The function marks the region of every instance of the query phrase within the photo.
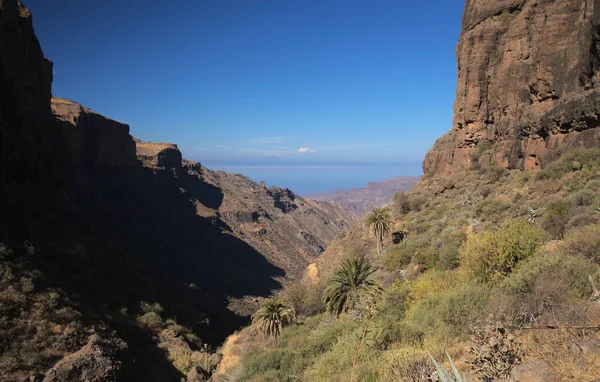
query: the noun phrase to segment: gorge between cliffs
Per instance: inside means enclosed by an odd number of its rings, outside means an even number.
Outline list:
[[[600,280],[600,105],[600,0],[466,0],[457,49],[457,84],[452,129],[436,141],[423,159],[423,177],[399,177],[358,189],[304,197],[287,188],[256,182],[244,175],[215,170],[185,158],[177,143],[149,142],[136,138],[136,128],[98,113],[63,94],[52,94],[54,66],[45,56],[34,31],[31,11],[19,0],[0,0],[0,380],[21,382],[120,381],[435,381],[447,375],[447,381],[594,381],[600,373],[600,309],[596,285]],[[265,137],[270,151],[279,152],[283,137]],[[293,149],[296,156],[318,153],[311,145]],[[337,153],[350,149],[340,144],[322,144]],[[384,152],[388,141],[376,147]]]

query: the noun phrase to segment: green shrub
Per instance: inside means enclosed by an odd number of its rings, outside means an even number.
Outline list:
[[[588,206],[592,204],[596,196],[595,192],[589,189],[584,189],[577,192],[571,197],[573,207],[574,206]]]
[[[153,313],[161,314],[164,310],[162,306],[158,303],[156,302],[152,304],[151,304],[147,302],[143,301],[141,302],[140,303],[140,311],[145,314],[146,313],[155,312]]]
[[[373,347],[366,344],[362,346],[360,351],[355,370],[352,367],[359,331],[358,327],[356,331],[342,333],[333,347],[327,352],[318,357],[312,365],[305,371],[303,380],[308,381],[329,381],[333,382],[344,381],[377,381],[378,367],[378,359],[381,353]]]
[[[296,281],[296,282],[291,283],[285,288],[284,293],[284,301],[288,303],[295,311],[297,316],[304,314],[304,309],[305,301],[307,297],[307,288],[305,284],[301,282]]]
[[[478,143],[478,151],[473,154],[472,155],[472,169],[479,169],[479,160],[483,154],[493,147],[493,143],[488,140],[484,140]]]
[[[586,185],[585,188],[593,191],[596,192],[599,190],[600,190],[600,180],[596,179],[592,179],[594,180],[590,180]]]
[[[394,271],[405,268],[412,261],[412,257],[414,256],[416,249],[413,245],[407,242],[404,242],[399,244],[390,246],[386,249],[383,261],[384,266],[390,271]]]
[[[459,250],[457,246],[451,245],[447,245],[442,248],[439,255],[439,259],[436,265],[437,269],[442,270],[450,270],[459,267]]]
[[[487,171],[487,179],[489,183],[495,183],[500,182],[503,178],[505,174],[505,169],[497,166],[491,166]]]
[[[410,211],[414,211],[419,212],[427,205],[428,200],[429,199],[424,196],[413,196],[409,198]]]
[[[568,222],[566,226],[566,230],[569,230],[590,225],[598,224],[598,216],[593,216],[588,213],[581,213],[583,214],[578,214],[572,217]]]
[[[488,199],[481,202],[476,206],[475,210],[476,216],[484,219],[488,219],[505,211],[511,207],[509,205],[499,200],[493,199]]]
[[[557,216],[563,219],[568,218],[572,205],[571,201],[564,199],[558,199],[548,203],[545,208],[544,215],[553,216]]]
[[[273,376],[276,376],[278,381],[296,381],[301,375],[303,368],[303,358],[295,351],[288,349],[273,349],[250,356],[244,363],[242,376],[238,379],[241,381],[251,381],[256,377],[266,373]]]
[[[154,312],[150,312],[140,316],[138,316],[137,321],[143,326],[149,329],[158,329],[162,327],[163,325],[163,321],[160,315]]]
[[[563,244],[562,249],[568,254],[574,256],[582,256],[591,260],[597,264],[600,264],[600,226],[594,225],[576,228],[568,232]]]
[[[422,332],[438,341],[445,341],[458,338],[464,339],[468,337],[469,327],[483,317],[483,312],[487,307],[491,289],[484,285],[473,283],[458,283],[454,287],[441,292],[435,291],[428,293],[414,304],[407,313],[407,323],[415,330]]]
[[[387,348],[394,342],[406,342],[411,343],[419,340],[420,333],[414,333],[407,325],[402,322],[405,316],[407,307],[407,300],[411,290],[409,283],[395,283],[386,291],[380,304],[379,309],[374,319],[374,340],[377,348],[383,350]]]
[[[513,220],[494,232],[486,232],[470,236],[465,245],[461,248],[460,261],[476,279],[483,282],[498,281],[512,272],[519,262],[533,255],[543,242],[545,236],[544,231],[537,226],[524,220]]]
[[[311,332],[309,336],[299,339],[302,343],[302,353],[306,356],[311,356],[329,351],[337,342],[339,337],[342,333],[354,330],[358,325],[354,322],[347,320],[343,321],[339,321],[327,315]],[[300,344],[296,343],[296,347]]]
[[[580,256],[575,256],[558,251],[551,253],[539,253],[527,260],[523,262],[519,269],[502,281],[501,288],[506,291],[513,294],[525,294],[534,292],[537,282],[546,275],[551,275],[556,285],[561,284],[568,285],[570,290],[570,297],[583,297],[589,294],[590,289],[588,279],[588,274],[594,274],[597,268],[593,262]]]
[[[406,214],[410,212],[411,208],[409,201],[408,195],[403,191],[398,191],[394,196],[392,201],[393,209],[396,213],[401,214]]]
[[[414,258],[413,256],[413,261],[417,264],[423,265],[425,269],[430,269],[434,268],[439,259],[439,252],[435,249],[431,247],[425,247],[427,248],[418,249],[415,253]]]
[[[548,179],[559,179],[569,172],[586,170],[589,171],[590,169],[597,168],[600,163],[600,148],[593,148],[589,149],[584,149],[574,150],[564,154],[560,159],[549,164],[537,174],[537,179],[541,180]]]

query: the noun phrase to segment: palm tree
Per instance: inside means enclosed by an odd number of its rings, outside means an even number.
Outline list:
[[[291,324],[295,317],[295,313],[293,308],[286,305],[278,299],[273,298],[266,301],[263,305],[252,317],[252,323],[260,323],[260,328],[266,337],[274,335],[276,342],[278,337],[279,337],[284,326]]]
[[[376,291],[375,284],[371,277],[375,271],[368,262],[363,257],[357,258],[345,259],[342,263],[340,268],[336,270],[324,292],[323,298],[325,306],[328,311],[337,315],[350,309],[354,309],[361,293],[370,294],[364,292]],[[361,343],[366,334],[370,319],[372,315],[372,309],[368,308],[365,313],[364,321],[362,330],[357,342],[352,368],[354,371],[357,361]]]
[[[323,301],[327,310],[332,313],[338,315],[355,307],[360,291],[365,291],[374,286],[375,282],[370,277],[375,271],[365,259],[361,258],[350,258],[343,261],[340,268],[336,270],[324,292]]]
[[[378,253],[381,254],[383,250],[383,243],[384,237],[390,233],[392,224],[392,220],[389,212],[387,208],[375,208],[368,214],[365,220],[365,223],[370,230],[377,239],[377,243]]]

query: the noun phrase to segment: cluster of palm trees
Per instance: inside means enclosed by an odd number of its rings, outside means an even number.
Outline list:
[[[337,316],[343,313],[356,309],[361,297],[377,288],[372,276],[375,270],[364,257],[358,257],[344,259],[340,266],[333,274],[325,290],[322,298],[326,311]],[[291,324],[295,319],[295,310],[276,297],[266,301],[263,305],[252,317],[252,321],[258,325],[266,337],[275,337],[276,342],[284,327]],[[392,220],[388,208],[374,208],[365,219],[365,224],[377,240],[377,250],[380,255],[383,251],[385,237],[391,232]],[[366,325],[358,342],[354,363],[355,365],[361,340],[366,330]]]

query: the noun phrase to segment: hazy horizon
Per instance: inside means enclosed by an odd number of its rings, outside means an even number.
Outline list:
[[[371,182],[378,182],[400,176],[422,176],[421,163],[405,164],[367,165],[241,165],[204,162],[200,163],[211,170],[220,170],[232,173],[238,173],[246,176],[258,183],[264,180],[267,185],[290,189],[297,194],[303,196],[315,193],[325,193],[341,189],[348,190],[354,188],[362,188]]]

